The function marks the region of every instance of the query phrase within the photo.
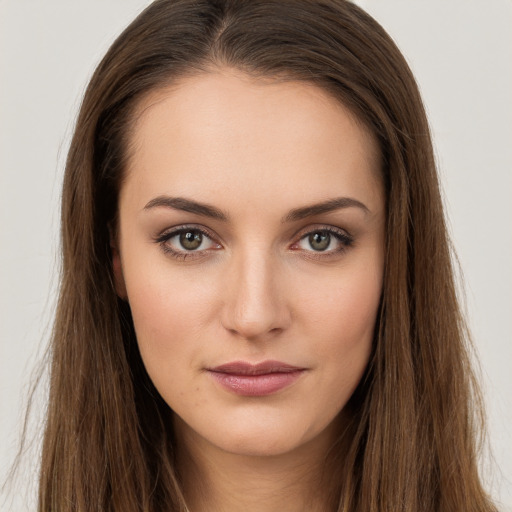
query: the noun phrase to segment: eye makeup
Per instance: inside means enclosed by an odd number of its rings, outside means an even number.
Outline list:
[[[214,235],[208,230],[201,226],[193,225],[186,225],[166,230],[155,238],[154,242],[160,245],[162,251],[178,260],[195,259],[205,257],[208,251],[217,250],[222,248],[221,244],[215,241]]]
[[[290,246],[290,251],[299,251],[306,258],[326,261],[331,258],[337,258],[354,245],[354,237],[345,230],[331,225],[318,225],[316,226],[309,226],[303,230],[298,234],[299,240]]]
[[[214,234],[203,226],[197,225],[183,225],[166,230],[154,238],[154,242],[160,245],[163,252],[178,260],[197,259],[207,257],[209,252],[219,250],[223,248]],[[354,244],[354,238],[348,232],[337,227],[326,225],[318,225],[305,228],[294,237],[296,241],[289,245],[288,250],[295,252],[301,252],[305,257],[317,259],[325,259],[337,256],[344,252]]]

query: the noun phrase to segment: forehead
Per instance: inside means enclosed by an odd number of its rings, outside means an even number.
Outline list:
[[[219,189],[236,197],[277,199],[284,204],[289,194],[295,202],[300,195],[309,200],[323,200],[334,194],[333,188],[348,189],[353,193],[376,193],[380,187],[380,158],[377,144],[373,136],[346,107],[322,89],[305,82],[254,79],[240,72],[228,69],[184,78],[168,87],[151,93],[142,100],[136,109],[130,144],[131,149],[124,188],[132,188],[141,198],[164,193],[186,195],[211,202]]]

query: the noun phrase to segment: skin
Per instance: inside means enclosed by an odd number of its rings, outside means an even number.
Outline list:
[[[119,227],[113,252],[118,293],[130,303],[143,362],[158,391],[175,413],[174,427],[178,441],[178,458],[189,510],[280,510],[326,510],[322,500],[320,468],[344,421],[343,408],[358,384],[368,362],[382,287],[384,252],[384,197],[376,140],[346,108],[322,90],[306,83],[256,80],[234,70],[223,68],[183,79],[172,87],[151,93],[139,105],[132,134],[129,166],[120,194]],[[206,369],[234,361],[256,362],[277,360],[306,369],[292,385],[267,396],[239,396],[220,386]],[[182,198],[214,206],[228,218],[224,220],[155,203],[155,198]],[[343,207],[301,218],[289,219],[290,211],[342,197],[354,199],[364,205]],[[172,229],[183,227],[207,230],[199,250],[186,252]],[[307,235],[327,229],[341,233],[341,241],[332,234],[327,250],[314,250]]]

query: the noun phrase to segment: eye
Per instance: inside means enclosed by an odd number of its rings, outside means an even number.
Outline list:
[[[309,234],[303,240],[307,238],[307,243],[313,250],[318,251],[324,251],[328,250],[330,245],[332,241],[330,232],[322,231],[321,232],[317,232]]]
[[[187,230],[176,235],[171,238],[168,243],[172,244],[173,243],[179,243],[180,249],[184,249],[188,251],[192,251],[199,250],[204,243],[206,237],[199,231]]]
[[[183,259],[209,250],[220,249],[221,245],[214,241],[212,236],[204,230],[196,227],[180,227],[164,233],[154,240],[160,244],[165,253],[169,253],[177,258]]]
[[[345,232],[337,228],[323,228],[312,231],[310,231],[303,235],[297,243],[292,246],[292,249],[299,249],[304,251],[320,253],[327,253],[329,254],[341,252],[353,244],[353,238]]]

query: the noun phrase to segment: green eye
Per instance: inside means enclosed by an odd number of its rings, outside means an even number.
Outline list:
[[[216,250],[222,248],[209,233],[200,228],[188,227],[179,227],[169,232],[165,232],[154,240],[161,246],[164,252],[173,256],[178,259],[194,258],[203,255],[212,250]]]
[[[201,246],[203,239],[203,234],[199,231],[195,231],[189,230],[191,231],[185,231],[179,234],[179,242],[182,248],[188,251],[196,250]]]
[[[353,244],[353,238],[346,231],[336,227],[325,227],[327,228],[316,229],[304,234],[300,239],[293,247],[295,249],[299,249],[307,253],[323,253],[324,256],[332,255],[343,252]]]
[[[331,236],[329,232],[323,231],[320,231],[309,234],[308,238],[308,242],[311,248],[315,251],[324,251],[330,247],[331,241]]]

